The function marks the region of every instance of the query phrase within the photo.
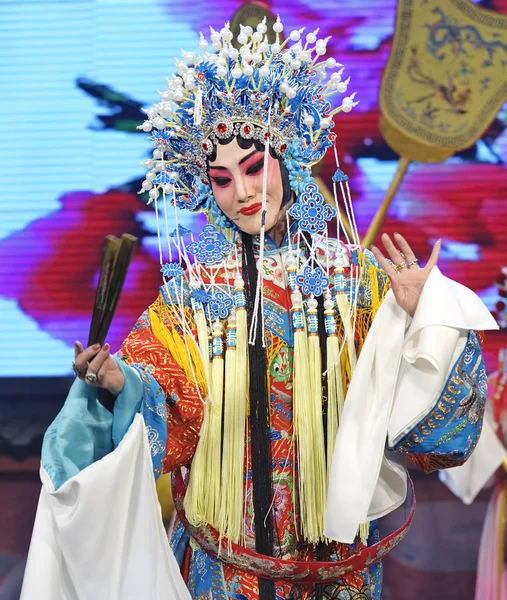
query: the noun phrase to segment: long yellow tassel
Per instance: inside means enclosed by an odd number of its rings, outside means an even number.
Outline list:
[[[344,390],[340,360],[340,351],[335,313],[334,307],[335,305],[330,292],[328,290],[324,304],[324,314],[325,318],[327,361],[326,369],[327,373],[327,386],[328,390],[327,409],[327,479],[329,483],[329,478],[335,442],[339,424],[344,404]]]
[[[344,339],[345,339],[347,352],[341,363],[344,368],[342,370],[345,375],[345,383],[342,378],[343,385],[349,384],[354,372],[357,362],[357,354],[355,344],[355,334],[353,322],[355,320],[350,308],[350,304],[343,281],[343,268],[339,267],[335,267],[334,271],[336,298],[336,303],[339,315],[342,323]],[[370,523],[360,523],[358,533],[363,544],[367,545]],[[353,294],[357,290],[351,290]],[[373,273],[374,277],[377,274]]]
[[[207,478],[207,462],[209,442],[210,418],[212,403],[210,396],[206,394],[206,402],[203,423],[201,429],[200,436],[192,463],[188,488],[184,500],[184,505],[187,518],[192,525],[198,526],[205,522],[205,514],[207,514],[207,501],[202,487]],[[208,389],[211,389],[210,380],[209,348],[208,333],[206,318],[201,304],[193,301],[194,316],[197,330],[199,347],[206,379],[208,384]]]
[[[346,340],[346,345],[351,372],[354,372],[357,361],[357,356],[355,346],[354,332],[351,320],[352,315],[351,313],[349,301],[345,293],[337,293],[336,298],[336,303],[343,327],[344,331],[344,336]]]
[[[229,317],[226,330],[225,377],[224,405],[223,448],[221,471],[221,489],[224,491],[220,509],[218,529],[221,537],[226,537],[235,542],[240,538],[238,533],[236,539],[232,540],[234,513],[234,496],[233,492],[234,464],[234,439],[235,414],[238,400],[236,386],[237,382],[236,359],[236,315],[234,311]]]
[[[205,314],[201,305],[194,310],[194,315],[198,338],[199,349],[202,360],[204,371],[208,389],[210,389],[210,369],[209,352],[208,329]]]
[[[243,515],[244,499],[244,470],[245,456],[249,382],[248,373],[248,335],[247,312],[245,306],[240,305],[237,309],[236,315],[236,405],[233,441],[233,483],[231,491],[234,499],[230,501],[234,511],[232,521],[235,525],[231,527],[233,541],[239,529],[238,542],[244,534],[245,519]]]
[[[206,484],[203,491],[205,504],[203,516],[208,523],[218,527],[221,497],[221,483],[222,417],[224,381],[223,324],[217,320],[213,325],[213,357],[211,375],[211,401],[208,406],[209,419],[207,431],[203,432],[205,436],[206,458],[206,465],[205,478]]]
[[[316,335],[307,336],[302,303],[297,294],[293,294],[294,353],[294,433],[297,443],[299,496],[302,531],[305,539],[311,543],[317,543],[323,539],[323,533],[326,498],[326,476],[324,438],[322,418],[322,388],[321,381],[322,373],[320,348],[317,330],[317,302],[312,299],[316,306],[310,305],[309,314],[311,334],[315,328]]]

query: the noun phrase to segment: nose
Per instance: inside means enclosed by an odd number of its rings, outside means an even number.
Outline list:
[[[237,200],[242,203],[247,201],[255,196],[255,191],[253,186],[248,177],[241,174],[238,174],[235,179],[236,192]]]

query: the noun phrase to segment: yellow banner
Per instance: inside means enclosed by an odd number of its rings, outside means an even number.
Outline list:
[[[399,0],[392,50],[383,78],[380,94],[381,121],[380,128],[388,144],[399,154],[411,160],[426,162],[438,162],[471,145],[483,134],[507,98],[507,17],[478,7],[467,0]]]

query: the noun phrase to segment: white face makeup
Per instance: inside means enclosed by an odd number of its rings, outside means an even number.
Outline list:
[[[229,143],[224,145],[218,144],[216,150],[216,159],[209,163],[209,175],[214,196],[219,207],[226,216],[237,225],[240,230],[251,235],[259,234],[261,229],[262,199],[262,193],[264,174],[264,152],[256,150],[254,146],[248,149],[242,149],[235,138]],[[268,164],[267,191],[267,209],[265,223],[265,228],[268,233],[276,224],[281,216],[281,207],[283,196],[283,188],[280,167],[278,160],[269,155]]]

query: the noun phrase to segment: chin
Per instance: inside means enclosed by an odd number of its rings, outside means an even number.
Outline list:
[[[259,235],[261,230],[261,211],[250,217],[244,217],[237,221],[236,224],[241,231],[250,235]],[[278,213],[274,214],[268,207],[265,224],[265,231],[268,232],[276,225]]]

